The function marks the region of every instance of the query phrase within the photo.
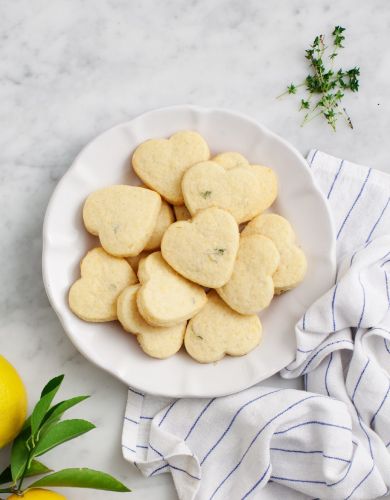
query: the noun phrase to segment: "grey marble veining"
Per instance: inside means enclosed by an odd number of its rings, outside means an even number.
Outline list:
[[[388,148],[390,102],[388,81],[390,76],[390,8],[387,0],[365,2],[330,0],[190,0],[121,0],[34,0],[2,0],[0,7],[0,225],[1,229],[0,258],[1,279],[0,296],[0,351],[16,365],[26,382],[33,404],[44,381],[56,374],[65,372],[64,396],[82,393],[92,394],[92,398],[72,413],[92,419],[99,427],[74,445],[65,445],[62,452],[54,451],[47,457],[53,467],[83,465],[104,469],[120,477],[135,489],[134,499],[158,498],[162,500],[175,498],[173,486],[165,475],[145,480],[120,457],[120,435],[126,390],[121,384],[86,361],[70,344],[48,303],[41,279],[41,234],[44,211],[54,187],[80,149],[99,132],[148,110],[166,105],[186,103],[230,108],[249,114],[293,143],[304,155],[313,147],[390,172]],[[290,81],[298,81],[307,75],[303,53],[316,34],[330,31],[336,23],[347,27],[343,64],[361,67],[361,92],[347,97],[346,104],[355,126],[353,132],[341,124],[336,134],[320,119],[301,128],[297,99],[289,98],[279,101],[274,99]],[[82,499],[116,498],[120,495],[84,491]],[[69,499],[81,499],[81,493],[67,492]],[[0,463],[7,459],[2,453]]]

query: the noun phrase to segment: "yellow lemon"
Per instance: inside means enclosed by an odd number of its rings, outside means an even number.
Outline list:
[[[21,429],[25,420],[27,411],[27,397],[24,385],[16,370],[4,357],[0,355],[0,449],[13,440],[17,436]]]
[[[58,493],[49,490],[41,489],[32,489],[25,492],[19,496],[14,494],[8,497],[8,500],[18,500],[22,499],[29,500],[66,500],[66,497]]]

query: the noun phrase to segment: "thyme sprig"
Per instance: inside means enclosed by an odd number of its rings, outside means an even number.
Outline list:
[[[345,39],[344,33],[345,28],[336,25],[331,35],[333,36],[331,48],[325,44],[325,35],[317,35],[313,42],[305,52],[305,58],[309,61],[310,72],[302,83],[298,85],[292,83],[287,86],[287,90],[279,96],[297,94],[298,88],[305,87],[307,95],[300,99],[300,110],[305,112],[302,126],[318,116],[323,116],[335,132],[338,118],[343,115],[350,129],[354,128],[350,117],[342,103],[345,91],[358,92],[359,85],[360,68],[356,66],[348,70],[334,69],[334,62],[340,50],[344,48],[343,43]]]

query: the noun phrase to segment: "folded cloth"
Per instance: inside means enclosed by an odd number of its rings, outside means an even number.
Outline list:
[[[305,391],[267,386],[262,383],[231,396],[209,399],[183,399],[175,400],[150,396],[130,388],[125,412],[122,445],[124,457],[131,462],[147,477],[170,471],[180,499],[222,499],[267,498],[373,499],[386,495],[390,490],[390,211],[390,176],[375,170],[338,159],[318,151],[311,151],[307,159],[318,185],[327,198],[333,219],[337,244],[337,275],[334,287],[312,305],[294,328],[297,344],[296,359],[280,373],[285,378],[304,377]]]

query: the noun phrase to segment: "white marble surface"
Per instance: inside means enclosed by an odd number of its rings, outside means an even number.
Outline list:
[[[116,475],[134,489],[133,499],[175,499],[174,489],[167,474],[145,480],[121,458],[120,436],[126,389],[121,384],[86,361],[70,344],[47,301],[41,278],[41,231],[45,208],[55,185],[79,150],[95,135],[117,123],[127,120],[146,110],[166,105],[185,103],[232,108],[251,115],[293,143],[305,154],[313,146],[390,172],[388,152],[390,53],[388,49],[390,20],[388,0],[365,2],[330,0],[251,0],[242,1],[204,0],[179,1],[125,0],[2,0],[0,8],[0,101],[0,214],[1,237],[0,252],[1,285],[0,290],[0,352],[17,366],[28,387],[31,405],[36,399],[40,388],[49,377],[62,372],[66,374],[63,395],[86,393],[93,397],[72,414],[92,419],[99,427],[86,436],[51,453],[46,457],[51,466],[88,466],[103,469]],[[355,127],[354,132],[343,126],[335,134],[320,120],[301,128],[295,99],[275,100],[286,84],[305,76],[303,51],[317,33],[329,31],[337,23],[348,28],[345,55],[346,64],[361,65],[361,92],[346,99]],[[68,499],[118,498],[120,494],[68,491]]]

